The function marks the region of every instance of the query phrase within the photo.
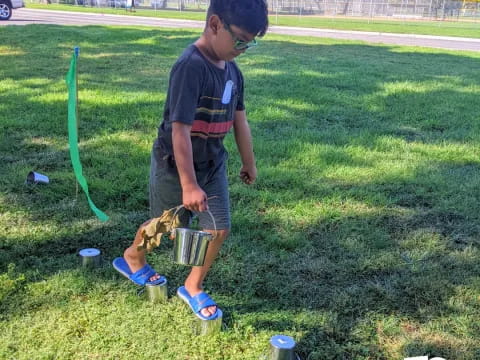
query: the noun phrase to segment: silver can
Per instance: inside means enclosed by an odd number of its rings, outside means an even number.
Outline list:
[[[293,338],[289,336],[283,335],[274,335],[270,340],[270,356],[269,360],[297,360],[298,358],[294,351],[296,344]]]
[[[196,335],[210,335],[215,334],[220,332],[222,328],[223,314],[222,310],[217,308],[218,315],[215,319],[209,320],[203,320],[196,317],[192,325],[193,329],[193,333]]]
[[[175,228],[175,234],[173,252],[173,259],[177,264],[192,266],[203,266],[208,246],[213,237],[212,233],[184,228]]]
[[[153,284],[146,284],[145,289],[146,287],[146,294],[147,298],[150,302],[157,303],[165,302],[168,300],[167,281],[164,282],[160,284],[151,285]]]
[[[82,260],[82,266],[86,268],[95,268],[100,266],[101,262],[101,252],[99,249],[93,248],[87,248],[79,251],[79,254]]]

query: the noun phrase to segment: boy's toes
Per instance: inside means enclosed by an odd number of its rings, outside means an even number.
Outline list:
[[[202,315],[206,317],[208,317],[214,314],[215,314],[217,307],[215,306],[212,306],[205,308],[201,310]]]
[[[150,277],[149,280],[151,282],[152,282],[160,278],[161,277],[157,272],[156,274]]]

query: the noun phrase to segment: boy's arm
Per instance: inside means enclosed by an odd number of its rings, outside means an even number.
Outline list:
[[[240,171],[240,177],[245,184],[252,184],[255,180],[257,176],[257,172],[253,150],[252,138],[250,128],[246,116],[245,110],[235,111],[234,124],[234,131],[235,139],[240,155],[242,163],[242,167]]]
[[[192,147],[190,133],[191,125],[184,124],[179,122],[173,122],[172,127],[172,138],[174,155],[182,189],[182,199],[184,207],[189,210],[201,212],[208,210],[207,197],[205,193],[198,184],[196,178],[193,161]]]

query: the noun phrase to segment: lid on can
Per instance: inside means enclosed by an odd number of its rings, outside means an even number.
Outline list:
[[[100,250],[99,250],[95,248],[88,248],[80,250],[79,255],[83,257],[92,257],[100,255]]]
[[[276,336],[271,337],[270,341],[271,345],[275,347],[275,348],[284,349],[293,349],[295,346],[295,342],[293,338],[289,336],[283,335],[274,335]]]

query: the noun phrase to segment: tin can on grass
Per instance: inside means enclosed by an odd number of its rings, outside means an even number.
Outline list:
[[[146,284],[145,289],[146,287],[146,295],[148,300],[155,303],[159,303],[167,301],[168,297],[167,281],[163,282],[164,283],[154,285]]]
[[[296,343],[292,337],[284,335],[276,335],[270,338],[270,355],[269,360],[297,360],[298,358],[294,350],[295,350]]]
[[[222,310],[217,308],[218,315],[215,319],[211,320],[203,320],[196,317],[195,318],[192,325],[194,335],[210,335],[215,334],[220,332],[222,328],[223,314]]]
[[[99,249],[93,248],[86,248],[81,250],[80,250],[79,254],[82,260],[82,266],[85,268],[95,268],[101,265],[101,253]]]
[[[27,176],[25,183],[30,185],[33,184],[49,184],[49,180],[48,176],[32,171],[30,171]]]

